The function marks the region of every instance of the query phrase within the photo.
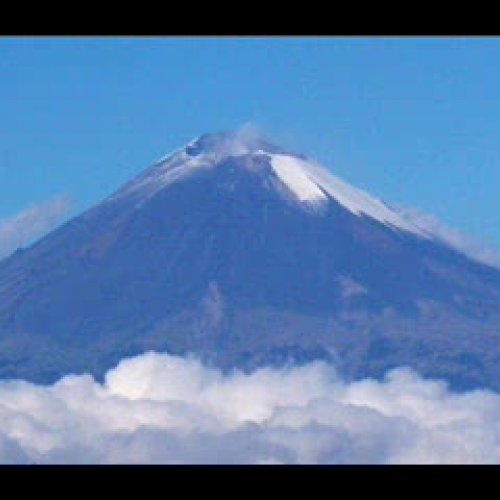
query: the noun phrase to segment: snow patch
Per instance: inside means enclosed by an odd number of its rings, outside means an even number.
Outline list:
[[[281,179],[297,198],[301,202],[317,202],[326,201],[327,197],[314,181],[310,179],[305,170],[301,168],[296,158],[286,155],[272,155],[271,162],[271,166],[280,179]]]
[[[201,168],[205,168],[215,166],[213,155],[202,155],[191,157],[183,150],[161,161],[125,185],[112,196],[108,201],[114,201],[131,196],[139,198],[141,203],[152,197],[166,187],[192,174]]]
[[[365,192],[352,186],[334,175],[324,168],[313,162],[303,160],[294,156],[281,154],[268,154],[272,168],[285,185],[289,188],[298,200],[302,202],[322,202],[327,200],[326,193],[351,212],[358,216],[365,215],[392,227],[411,232],[425,238],[429,238],[429,234],[415,224],[399,215],[384,203]]]

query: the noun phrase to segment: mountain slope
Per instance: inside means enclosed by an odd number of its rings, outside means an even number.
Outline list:
[[[223,368],[255,366],[320,358],[333,360],[346,377],[379,376],[392,366],[410,365],[425,375],[447,378],[457,388],[484,386],[500,389],[500,272],[465,257],[419,227],[407,221],[382,202],[353,187],[301,155],[292,154],[259,138],[242,138],[237,132],[205,135],[151,167],[95,207],[61,227],[28,249],[22,250],[0,263],[0,375],[49,382],[66,372],[89,371],[98,376],[124,356],[152,349],[181,354],[192,352]]]

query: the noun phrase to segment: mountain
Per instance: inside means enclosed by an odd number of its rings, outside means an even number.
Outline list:
[[[333,361],[344,378],[380,377],[391,367],[407,365],[427,376],[447,379],[454,388],[488,387],[500,390],[500,271],[470,259],[424,229],[408,221],[383,202],[350,185],[302,155],[291,153],[261,138],[230,132],[204,135],[156,163],[99,204],[65,224],[29,248],[19,250],[0,263],[0,376],[49,383],[64,374],[86,371],[100,377],[121,358],[151,350],[180,354],[194,353],[208,363],[226,369],[237,367],[248,371],[258,366],[323,359]]]

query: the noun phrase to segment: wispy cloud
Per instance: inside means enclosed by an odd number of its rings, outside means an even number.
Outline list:
[[[256,124],[252,122],[245,123],[232,133],[224,137],[224,140],[220,140],[218,147],[218,153],[225,155],[239,155],[251,152],[254,147],[262,140],[263,136],[262,132]]]
[[[68,197],[60,195],[48,200],[32,205],[9,217],[0,220],[0,259],[5,257],[18,248],[30,243],[50,230],[66,215],[71,205],[71,203]]]
[[[485,391],[456,394],[449,391],[444,383],[422,379],[408,368],[390,371],[383,382],[368,380],[346,383],[338,379],[333,368],[321,362],[281,370],[261,369],[250,374],[235,372],[225,375],[194,360],[161,354],[149,353],[142,356],[122,361],[119,366],[108,373],[102,386],[89,376],[68,376],[51,386],[38,386],[19,381],[0,381],[0,462],[16,463],[295,463],[498,463],[500,459],[500,395]]]
[[[500,267],[500,250],[492,248],[482,242],[478,239],[449,226],[436,216],[432,214],[426,213],[417,208],[400,206],[393,206],[398,212],[402,216],[427,231],[435,235],[449,245],[473,259],[495,267]]]

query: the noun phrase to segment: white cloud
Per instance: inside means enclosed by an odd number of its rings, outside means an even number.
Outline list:
[[[439,238],[449,245],[473,259],[489,265],[500,268],[500,251],[489,247],[478,239],[464,233],[447,225],[435,215],[426,213],[417,208],[398,206],[392,206],[398,213],[421,228],[431,233]]]
[[[225,137],[225,140],[222,140],[218,146],[219,153],[225,155],[241,155],[250,152],[255,145],[263,136],[258,126],[251,122],[247,122],[240,127],[233,133]]]
[[[68,198],[64,196],[58,196],[51,199],[32,205],[9,217],[0,220],[0,259],[8,255],[18,248],[31,242],[53,228],[69,210],[71,204]]]
[[[247,374],[236,372],[225,374],[205,366],[194,359],[150,353],[125,360],[108,373],[102,385],[89,376],[68,376],[51,386],[38,386],[22,381],[0,381],[0,462],[9,463],[371,463],[500,463],[500,395],[485,390],[460,394],[450,392],[444,383],[422,379],[409,369],[392,370],[382,382],[369,380],[347,383],[338,379],[333,367],[321,362],[278,370],[266,368]]]

